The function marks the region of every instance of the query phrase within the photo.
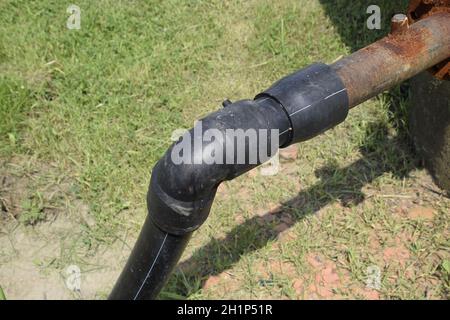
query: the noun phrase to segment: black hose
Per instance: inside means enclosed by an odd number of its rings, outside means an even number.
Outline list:
[[[148,217],[145,222],[140,235],[136,243],[125,267],[117,282],[120,285],[116,285],[110,295],[109,299],[118,300],[122,300],[129,299],[133,300],[154,299],[162,288],[183,252],[190,238],[192,233],[188,233],[181,236],[173,235],[159,229]]]
[[[342,81],[330,67],[324,64],[315,64],[280,80],[267,90],[256,96],[255,100],[243,100],[231,104],[227,103],[224,108],[207,116],[170,148],[153,169],[147,200],[149,215],[128,261],[110,296],[110,299],[150,299],[156,297],[168,278],[180,257],[193,231],[199,228],[208,216],[218,185],[225,180],[230,180],[244,173],[266,161],[277,152],[278,148],[311,138],[343,121],[348,114],[348,96]],[[236,137],[229,138],[228,130],[257,131],[264,134],[257,136],[257,142],[247,138],[239,144]],[[179,162],[174,160],[174,155],[183,155],[185,161]],[[205,134],[215,132],[214,139],[204,139]],[[218,162],[211,162],[211,150],[215,150],[214,154]],[[243,156],[244,161],[239,162],[239,156]]]

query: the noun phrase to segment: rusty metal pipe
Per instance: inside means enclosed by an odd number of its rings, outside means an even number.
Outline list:
[[[437,13],[413,24],[407,29],[399,32],[395,32],[376,42],[334,63],[330,66],[339,75],[347,89],[350,107],[353,107],[390,88],[441,62],[450,57],[450,13]]]

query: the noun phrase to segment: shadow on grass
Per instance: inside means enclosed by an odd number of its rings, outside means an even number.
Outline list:
[[[367,128],[365,141],[361,147],[362,158],[346,167],[339,168],[332,164],[319,169],[316,173],[320,180],[317,184],[301,192],[295,197],[281,204],[277,209],[260,216],[253,217],[231,230],[224,239],[211,239],[209,243],[195,251],[191,257],[179,265],[177,271],[161,294],[161,298],[172,298],[174,291],[176,297],[195,295],[202,287],[208,277],[217,275],[230,268],[239,261],[241,257],[266,246],[269,241],[276,240],[280,233],[288,229],[309,214],[313,214],[334,201],[338,201],[345,206],[354,206],[364,201],[363,187],[388,172],[398,179],[404,179],[417,165],[408,139],[406,106],[408,98],[408,84],[395,88],[379,97],[388,107],[392,126],[397,129],[397,137],[389,138],[385,124],[375,124]],[[374,0],[367,1],[341,0],[320,0],[323,7],[337,29],[344,43],[353,51],[357,50],[382,37],[389,32],[390,17],[397,12],[404,12],[408,1]],[[365,28],[365,22],[368,16],[365,9],[372,4],[378,4],[382,11],[382,29],[373,31]],[[277,229],[276,224],[283,227]],[[287,215],[290,219],[284,219]]]
[[[319,0],[327,15],[336,29],[342,41],[353,52],[381,38],[390,32],[390,21],[392,16],[397,13],[406,12],[408,6],[409,0],[344,0]],[[375,29],[371,30],[367,28],[366,23],[371,14],[367,12],[367,8],[371,5],[376,5],[380,7],[381,15],[381,29]]]

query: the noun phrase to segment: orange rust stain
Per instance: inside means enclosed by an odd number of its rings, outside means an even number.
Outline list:
[[[408,9],[408,16],[411,22],[423,19],[437,13],[442,12],[450,12],[450,0],[411,0]]]
[[[375,43],[375,45],[380,46],[403,58],[408,58],[417,56],[418,52],[422,51],[429,36],[429,33],[424,29],[419,32],[402,32],[390,35]]]
[[[445,61],[437,65],[430,69],[430,72],[434,74],[438,79],[445,80],[450,80],[450,58]]]
[[[411,0],[408,9],[408,17],[411,23],[428,17],[440,13],[450,13],[450,0]],[[439,79],[444,80],[450,80],[450,59],[447,60],[428,70],[433,74]]]

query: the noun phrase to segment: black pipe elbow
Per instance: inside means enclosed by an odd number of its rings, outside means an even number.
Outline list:
[[[129,259],[111,294],[109,299],[152,299],[159,293],[179,259],[193,231],[200,227],[209,214],[217,188],[221,182],[232,179],[268,160],[278,149],[313,137],[343,121],[348,114],[348,97],[346,89],[338,75],[326,64],[315,64],[282,79],[267,90],[256,96],[254,100],[243,100],[227,105],[222,109],[209,115],[200,121],[165,153],[153,169],[147,200],[149,214]]]
[[[149,191],[147,197],[149,216],[159,228],[172,234],[181,235],[194,231],[207,219],[218,185],[223,181],[232,179],[259,165],[275,155],[280,145],[285,144],[289,138],[290,123],[282,107],[270,97],[253,100],[243,100],[229,105],[197,122],[195,126],[176,142],[171,147],[153,169]]]

